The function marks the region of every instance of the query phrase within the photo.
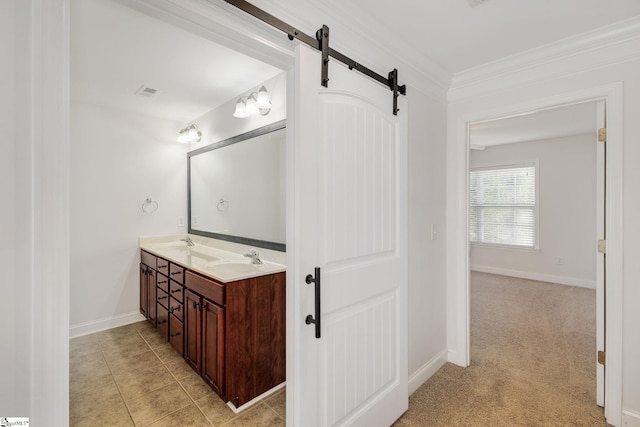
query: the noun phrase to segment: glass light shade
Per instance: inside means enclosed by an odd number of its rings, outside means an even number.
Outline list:
[[[191,125],[189,128],[188,135],[189,139],[193,141],[197,141],[199,137],[199,133],[195,125]]]
[[[256,99],[253,93],[247,98],[245,110],[249,116],[250,115],[255,113],[259,110],[256,104]]]
[[[236,103],[235,110],[233,114],[234,117],[241,118],[245,118],[249,115],[246,110],[246,105],[242,98],[239,98],[237,102]]]
[[[184,130],[183,129],[180,133],[178,139],[177,137],[177,142],[183,143],[187,143],[189,142],[189,138],[187,132]]]
[[[257,93],[257,97],[256,104],[257,108],[262,109],[264,109],[271,108],[271,104],[269,96],[267,91],[265,87],[263,85]]]

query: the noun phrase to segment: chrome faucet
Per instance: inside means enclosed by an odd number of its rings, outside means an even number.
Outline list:
[[[187,246],[192,247],[194,246],[194,244],[190,237],[186,236],[188,237],[180,239],[181,241],[185,241],[187,245]]]
[[[244,254],[244,257],[247,257],[251,259],[252,264],[262,264],[264,263],[260,260],[259,255],[256,251],[255,249],[251,249],[248,253]]]

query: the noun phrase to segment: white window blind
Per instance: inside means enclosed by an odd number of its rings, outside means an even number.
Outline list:
[[[536,166],[532,164],[472,170],[470,174],[470,241],[476,243],[507,245],[532,248],[536,246],[537,211],[536,206]]]

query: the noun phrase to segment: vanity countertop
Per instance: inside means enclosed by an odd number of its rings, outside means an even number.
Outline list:
[[[148,237],[139,237],[139,248],[145,251],[224,283],[286,271],[286,265],[261,259],[263,264],[253,264],[250,259],[239,253],[215,247],[215,240],[199,237],[190,236],[193,241],[193,246],[189,246],[185,241],[180,240],[184,235],[176,236]],[[260,248],[256,249],[260,253]]]

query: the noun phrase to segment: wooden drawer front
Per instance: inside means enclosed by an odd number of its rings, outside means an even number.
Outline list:
[[[168,340],[169,322],[169,315],[167,309],[161,305],[157,303],[157,328],[158,332],[164,340]]]
[[[179,319],[182,323],[183,319],[183,313],[184,311],[183,304],[172,297],[170,297],[169,300],[169,312]]]
[[[169,292],[169,279],[165,276],[162,274],[157,273],[159,274],[156,274],[156,281],[157,287],[161,289],[166,292]]]
[[[170,292],[169,290],[170,295],[178,301],[182,303],[183,301],[184,287],[178,283],[171,281],[170,284]]]
[[[162,258],[157,257],[156,265],[157,264],[156,270],[166,276],[168,275],[169,271],[169,261],[166,260]]]
[[[156,256],[153,255],[144,251],[141,251],[141,263],[142,263],[154,269],[156,269]]]
[[[224,306],[225,302],[225,285],[219,283],[196,274],[190,271],[186,271],[186,281],[185,286],[196,293],[216,303],[221,306]]]
[[[183,323],[181,320],[172,314],[169,314],[169,342],[176,352],[178,352],[181,357],[183,356],[183,342],[184,338]]]
[[[184,284],[184,273],[185,269],[182,267],[178,265],[171,263],[170,262],[169,273],[169,277],[173,280],[180,284]]]
[[[169,310],[169,297],[168,293],[163,290],[159,288],[157,288],[157,300],[158,304],[162,305],[165,309]]]

